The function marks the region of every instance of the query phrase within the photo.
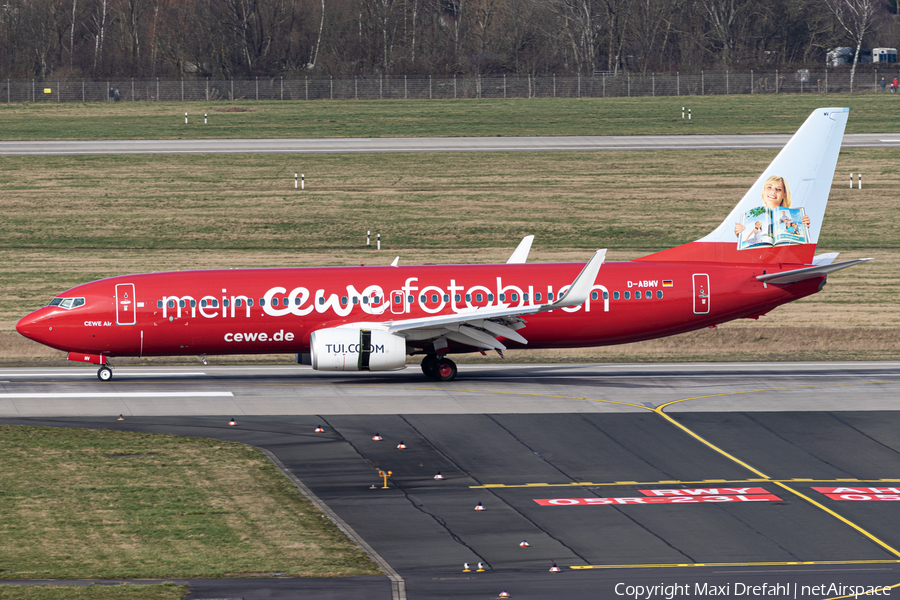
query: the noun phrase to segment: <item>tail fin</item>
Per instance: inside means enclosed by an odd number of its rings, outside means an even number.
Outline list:
[[[819,108],[812,113],[721,224],[711,233],[697,241],[649,255],[637,260],[648,261],[673,261],[811,264],[821,228],[849,110],[845,108]]]

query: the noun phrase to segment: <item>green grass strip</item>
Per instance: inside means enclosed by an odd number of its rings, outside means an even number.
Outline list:
[[[0,573],[0,577],[20,579],[167,578],[211,578],[265,575],[276,571],[293,576],[341,576],[379,573],[374,564],[288,482],[261,452],[241,444],[175,436],[92,430],[0,426]]]

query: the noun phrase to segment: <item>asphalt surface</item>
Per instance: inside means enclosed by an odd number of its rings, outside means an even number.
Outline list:
[[[472,137],[363,138],[283,139],[134,140],[72,141],[0,141],[0,155],[150,154],[239,153],[344,153],[429,152],[570,151],[627,150],[766,149],[781,149],[787,142],[791,135],[764,135],[608,136]],[[844,134],[842,148],[900,148],[900,134]]]
[[[626,586],[676,584],[691,588],[673,597],[706,597],[714,585],[722,597],[748,597],[743,585],[782,584],[790,588],[769,598],[830,598],[829,585],[900,585],[900,530],[896,526],[900,493],[900,413],[896,413],[900,363],[784,363],[769,364],[461,366],[459,380],[441,387],[411,371],[368,377],[335,377],[297,368],[119,369],[112,383],[97,382],[92,368],[0,370],[0,422],[173,433],[245,442],[268,450],[402,578],[407,598],[495,598],[504,589],[514,598],[549,598],[573,594],[594,598],[626,597]],[[387,577],[331,580],[262,579],[189,582],[192,598],[283,598],[392,597]],[[652,490],[693,490],[700,502],[664,503]],[[231,396],[156,398],[156,393],[230,392]],[[373,489],[379,468],[393,471],[388,490]],[[825,488],[853,489],[846,499],[832,499]],[[481,561],[486,571],[463,573],[463,562],[475,567]],[[2,394],[42,394],[38,397],[6,397]],[[102,392],[124,396],[91,399]],[[561,572],[548,571],[555,561]]]

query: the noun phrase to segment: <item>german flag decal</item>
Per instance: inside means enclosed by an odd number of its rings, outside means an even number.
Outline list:
[[[674,285],[673,280],[663,280],[662,285],[664,287],[673,287]]]

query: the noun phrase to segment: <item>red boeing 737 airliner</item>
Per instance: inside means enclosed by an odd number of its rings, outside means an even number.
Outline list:
[[[525,264],[532,237],[526,237],[506,264],[221,270],[140,274],[110,278],[77,286],[20,320],[16,329],[28,338],[69,353],[69,360],[102,365],[97,374],[102,381],[112,378],[110,358],[128,356],[295,353],[299,362],[325,371],[385,371],[405,368],[408,355],[423,355],[422,371],[441,382],[456,378],[457,369],[449,354],[524,347],[555,348],[609,345],[673,335],[740,318],[757,318],[778,306],[820,291],[829,273],[869,259],[834,263],[837,254],[814,256],[848,113],[847,108],[823,108],[815,110],[718,228],[700,240],[631,261],[604,264],[605,250],[598,250],[586,264]]]

